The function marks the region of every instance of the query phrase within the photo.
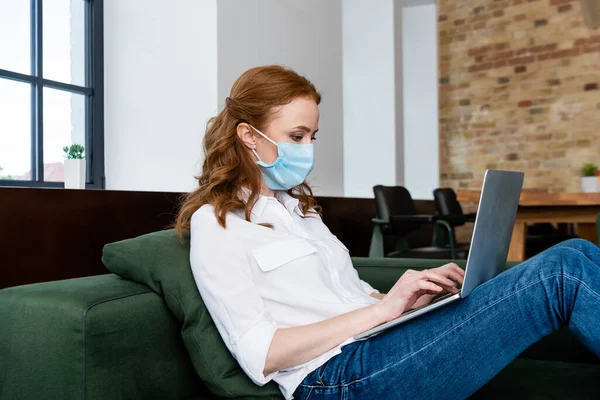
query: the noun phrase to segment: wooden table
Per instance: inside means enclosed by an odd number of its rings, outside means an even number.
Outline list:
[[[542,222],[557,223],[577,223],[577,235],[584,239],[597,243],[596,217],[600,210],[600,193],[550,193],[536,190],[531,192],[524,189],[521,194],[508,256],[509,261],[523,261],[525,257],[525,236],[527,224]],[[480,190],[458,190],[457,197],[458,202],[468,202],[479,203]]]

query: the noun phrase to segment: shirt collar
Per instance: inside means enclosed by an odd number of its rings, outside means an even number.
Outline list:
[[[304,218],[304,215],[299,206],[299,200],[291,196],[284,191],[275,191],[275,197],[259,195],[251,211],[255,215],[260,217],[270,201],[278,201],[283,204],[290,214],[296,213]],[[250,190],[244,186],[241,191],[242,199],[247,202],[250,195]]]
[[[291,196],[285,191],[276,191],[275,194],[276,198],[284,205],[290,214],[296,213],[304,218],[304,215],[299,206],[299,200]]]

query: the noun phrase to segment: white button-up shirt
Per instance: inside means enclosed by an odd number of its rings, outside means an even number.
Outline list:
[[[267,354],[276,329],[300,326],[319,322],[372,304],[379,301],[369,295],[377,291],[360,279],[352,264],[347,248],[329,231],[318,215],[312,214],[304,218],[296,199],[283,192],[276,192],[276,197],[261,196],[253,208],[250,222],[245,220],[243,213],[231,212],[226,219],[227,228],[223,229],[218,223],[212,206],[204,205],[193,214],[191,221],[191,244],[190,259],[193,275],[201,295],[226,345],[247,375],[258,385],[263,385],[272,379],[277,382],[286,399],[290,399],[296,388],[308,374],[339,353],[342,346],[352,342],[352,338],[318,357],[303,364],[275,372],[265,377],[263,373]],[[274,229],[257,224],[272,223]]]

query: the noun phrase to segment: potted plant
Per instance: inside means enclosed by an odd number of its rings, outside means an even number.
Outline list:
[[[72,144],[70,147],[68,146],[63,147],[63,151],[66,153],[64,163],[64,187],[67,189],[85,189],[86,177],[86,165],[84,155],[84,146],[77,144]]]
[[[588,163],[583,166],[581,170],[581,176],[582,174],[581,183],[581,191],[586,193],[595,192],[600,192],[600,184],[598,174],[598,167],[594,164]]]

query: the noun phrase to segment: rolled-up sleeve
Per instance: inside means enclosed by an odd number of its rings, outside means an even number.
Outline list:
[[[266,358],[277,327],[252,281],[251,264],[242,239],[236,232],[236,226],[247,222],[240,219],[228,218],[227,229],[222,228],[218,223],[211,208],[197,210],[191,219],[190,240],[190,263],[195,281],[202,298],[226,345],[247,375],[258,385],[264,385],[277,375],[277,371],[264,377]]]

